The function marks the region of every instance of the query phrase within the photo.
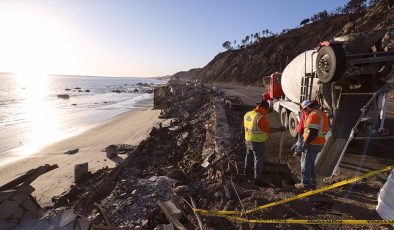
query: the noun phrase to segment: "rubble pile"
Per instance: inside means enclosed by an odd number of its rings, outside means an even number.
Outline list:
[[[23,186],[17,187],[15,189],[3,191],[0,191],[0,226],[5,226],[5,228],[16,226],[22,219],[37,218],[42,215],[41,208],[36,201],[31,195],[34,190],[33,186],[27,185]]]
[[[11,229],[17,226],[22,220],[36,218],[40,217],[44,211],[42,209],[33,196],[31,195],[35,190],[30,184],[41,175],[58,167],[57,165],[45,165],[31,170],[27,172],[23,175],[4,185],[0,187],[0,229]]]
[[[157,205],[157,201],[170,200],[172,196],[171,186],[174,180],[164,176],[153,176],[148,179],[142,179],[132,176],[133,174],[119,182],[109,196],[103,199],[101,203],[103,210],[106,214],[110,223],[118,227],[128,227],[130,228],[147,227],[148,223],[148,218]],[[95,217],[97,213],[93,213],[92,216]],[[92,221],[93,225],[95,222],[94,217]]]
[[[116,149],[126,149],[128,157],[112,169],[104,168],[91,174],[62,194],[53,198],[54,208],[46,211],[45,218],[45,226],[59,226],[64,229],[160,229],[194,229],[198,228],[211,229],[233,229],[245,227],[244,224],[213,216],[200,216],[193,212],[191,207],[212,210],[234,210],[251,209],[261,205],[287,198],[299,194],[293,186],[298,180],[299,160],[295,160],[289,151],[284,152],[282,161],[277,162],[278,134],[272,133],[267,148],[263,170],[263,176],[269,180],[271,184],[263,188],[252,183],[252,179],[243,175],[243,164],[245,149],[242,131],[242,116],[250,108],[246,106],[235,110],[224,108],[211,90],[196,87],[190,90],[186,90],[180,86],[174,91],[168,86],[161,90],[160,103],[155,102],[158,109],[166,102],[169,108],[163,114],[170,119],[154,127],[147,138],[136,147],[116,145]],[[373,203],[359,197],[364,196],[368,199],[377,192],[383,182],[372,178],[330,192],[276,206],[248,215],[248,219],[355,219],[378,219]],[[263,225],[268,229],[287,229],[295,226],[281,224],[275,225]],[[282,149],[290,149],[289,145],[293,141],[288,139]],[[29,226],[41,226],[31,229],[42,229],[42,225],[34,225],[28,222]],[[176,113],[176,109],[182,109],[183,113]],[[309,229],[299,224],[299,229]],[[219,135],[224,129],[227,135]],[[318,226],[319,229],[326,229],[326,226]],[[353,193],[347,193],[351,188]]]

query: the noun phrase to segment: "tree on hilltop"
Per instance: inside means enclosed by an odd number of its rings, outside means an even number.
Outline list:
[[[245,46],[246,42],[245,38],[244,40],[243,38],[242,41],[241,41],[243,45],[240,47],[243,48]]]
[[[343,13],[343,7],[340,6],[336,8],[335,11],[336,14],[340,14]]]
[[[362,9],[366,7],[366,0],[350,0],[344,7],[344,11],[346,11],[348,13],[353,13],[357,12]]]
[[[324,11],[319,12],[313,15],[310,20],[313,22],[314,22],[326,19],[328,17],[328,13],[325,9]]]
[[[231,42],[229,41],[225,41],[222,45],[225,49],[229,50],[232,49],[231,44]]]
[[[307,18],[305,19],[300,22],[300,26],[302,26],[310,22],[310,20],[311,19]]]
[[[248,34],[245,38],[245,43],[247,44],[248,43],[250,38]]]

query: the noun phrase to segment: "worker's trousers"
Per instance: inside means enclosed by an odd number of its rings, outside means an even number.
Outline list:
[[[316,187],[315,163],[317,156],[322,149],[323,145],[309,145],[308,149],[302,153],[301,158],[301,169],[302,183],[303,183],[305,187],[312,187],[312,188]]]
[[[254,177],[255,179],[262,178],[263,158],[263,157],[265,150],[265,143],[263,142],[251,142],[247,141],[245,142],[246,146],[246,153],[244,167],[245,171],[247,171],[247,168],[252,164],[253,158],[254,160]]]

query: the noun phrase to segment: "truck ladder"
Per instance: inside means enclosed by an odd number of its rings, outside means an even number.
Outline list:
[[[299,103],[301,103],[305,100],[311,100],[312,95],[313,81],[316,76],[316,73],[313,67],[314,61],[313,56],[318,53],[316,51],[311,54],[311,71],[309,72],[307,72],[307,59],[306,57],[307,55],[305,51],[305,57],[304,66],[305,74],[301,79],[301,90],[300,99]]]

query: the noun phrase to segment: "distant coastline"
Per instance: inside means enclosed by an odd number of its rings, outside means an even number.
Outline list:
[[[107,121],[121,114],[135,109],[140,101],[151,100],[152,95],[145,92],[153,91],[144,85],[152,87],[152,84],[163,82],[155,79],[139,78],[133,78],[57,75],[51,75],[47,83],[41,83],[36,86],[29,84],[24,85],[11,76],[1,75],[3,86],[0,90],[1,101],[0,106],[0,127],[2,131],[0,135],[0,160],[6,156],[31,154],[40,148],[56,141],[62,140],[87,129]],[[56,96],[65,94],[70,95],[65,99]]]

